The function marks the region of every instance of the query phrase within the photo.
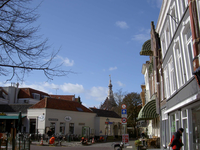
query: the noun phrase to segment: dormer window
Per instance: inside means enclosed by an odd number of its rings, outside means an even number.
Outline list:
[[[34,99],[40,100],[40,94],[36,93],[32,93]]]

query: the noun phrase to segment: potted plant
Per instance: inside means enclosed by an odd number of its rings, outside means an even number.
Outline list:
[[[137,147],[141,145],[143,143],[139,140],[136,140],[135,143],[136,148]]]

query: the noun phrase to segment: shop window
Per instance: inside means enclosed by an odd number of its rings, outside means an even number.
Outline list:
[[[182,120],[183,130],[184,128],[183,136],[184,150],[189,150],[189,141],[188,126],[188,120],[187,115],[188,117],[187,112],[187,110],[183,110],[182,113]]]
[[[0,121],[0,133],[2,133],[6,131],[6,126],[5,121]]]
[[[55,122],[50,122],[50,129],[51,129],[53,134],[55,134],[55,129],[56,125]]]
[[[200,116],[199,118],[200,114],[200,108],[199,106],[193,109],[192,110],[192,120],[193,136],[193,150],[200,150],[200,143],[199,145],[200,141]]]
[[[65,134],[65,123],[61,122],[60,123],[60,132],[59,130],[60,134]]]
[[[70,134],[74,134],[74,123],[70,123],[69,126],[69,132]]]
[[[175,114],[174,114],[170,116],[170,126],[171,134],[171,138],[173,135],[175,131],[176,133],[176,127]]]

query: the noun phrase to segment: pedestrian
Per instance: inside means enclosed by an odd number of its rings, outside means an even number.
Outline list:
[[[141,134],[141,136],[144,140],[145,136],[144,130]]]
[[[49,141],[53,134],[51,129],[47,132],[48,138],[48,144],[49,142]]]
[[[171,146],[173,150],[180,150],[183,145],[181,138],[182,134],[184,131],[184,129],[183,128],[179,128],[177,132],[175,132],[171,139],[171,143],[170,141],[169,146]]]

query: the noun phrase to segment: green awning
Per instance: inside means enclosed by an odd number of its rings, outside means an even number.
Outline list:
[[[0,119],[18,119],[18,116],[0,116]],[[23,119],[25,116],[22,116]]]
[[[148,40],[142,45],[142,49],[141,50],[140,55],[152,56],[153,55],[153,51],[151,49],[151,40],[152,39]]]
[[[138,115],[138,120],[150,120],[158,117],[158,114],[156,112],[156,100],[154,99],[152,100],[151,100],[143,106]]]

